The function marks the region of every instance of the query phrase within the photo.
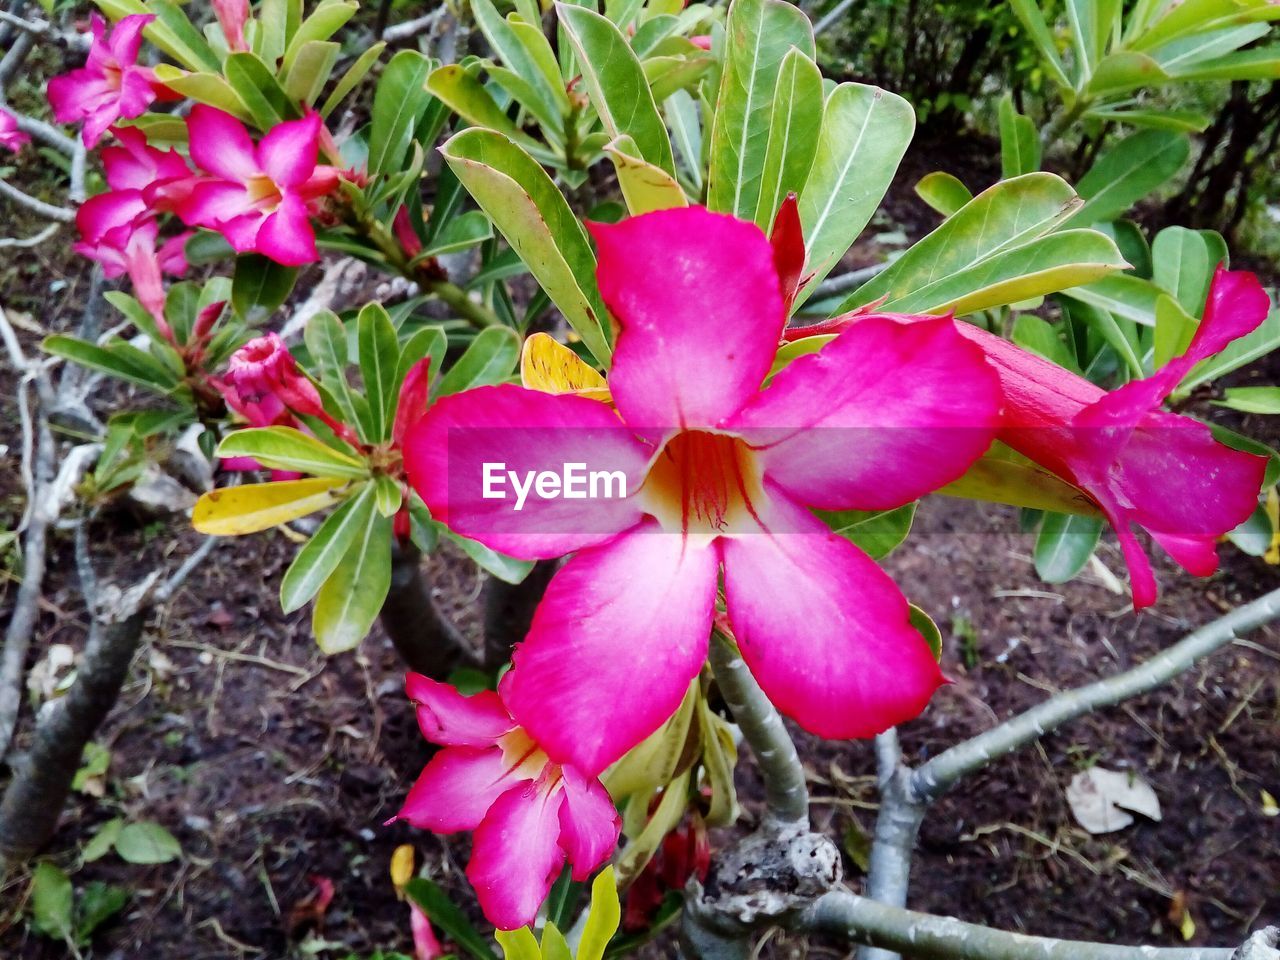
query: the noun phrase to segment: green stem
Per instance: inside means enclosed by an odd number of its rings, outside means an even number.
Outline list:
[[[442,279],[425,281],[409,276],[422,284],[424,290],[433,295],[451,307],[460,316],[479,328],[502,325],[501,319],[487,307],[471,298],[464,289],[450,281]]]
[[[1070,108],[1058,114],[1045,130],[1041,139],[1042,151],[1046,154],[1078,119],[1091,107],[1093,102],[1092,98],[1080,96]]]

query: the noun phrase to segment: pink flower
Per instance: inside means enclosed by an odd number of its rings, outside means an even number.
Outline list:
[[[298,424],[294,414],[327,418],[317,388],[300,370],[297,363],[277,333],[270,332],[246,343],[231,355],[221,388],[228,405],[256,427],[277,425],[294,426]]]
[[[222,30],[229,49],[233,52],[243,52],[249,49],[244,36],[244,30],[249,14],[249,0],[211,0],[215,16]]]
[[[527,560],[576,553],[554,576],[506,681],[502,699],[552,759],[595,775],[670,717],[705,659],[721,570],[728,616],[750,669],[773,702],[807,729],[827,737],[867,737],[918,714],[944,679],[924,638],[910,626],[907,601],[878,565],[808,510],[897,508],[959,477],[989,445],[998,416],[998,383],[982,356],[947,317],[916,325],[885,319],[858,325],[815,354],[792,362],[765,387],[786,317],[782,287],[768,239],[753,225],[695,207],[655,212],[613,225],[591,225],[599,250],[598,280],[604,300],[620,325],[609,385],[616,408],[572,394],[552,395],[509,385],[481,388],[439,399],[409,436],[405,458],[410,480],[437,519],[495,549]],[[626,498],[530,499],[516,512],[511,500],[483,497],[484,463],[503,463],[518,476],[582,462],[587,472],[618,471],[626,478]]]
[[[472,853],[466,872],[486,917],[499,929],[512,930],[532,922],[567,858],[575,880],[583,881],[612,854],[620,832],[620,819],[606,791],[597,780],[568,765],[553,763],[532,737],[514,721],[496,694],[488,690],[467,698],[449,686],[412,673],[407,676],[406,692],[415,703],[423,737],[445,747],[427,763],[397,816],[416,827],[444,834],[474,830]]]
[[[1135,609],[1154,604],[1158,590],[1150,563],[1132,528],[1135,524],[1147,530],[1180,566],[1196,576],[1207,576],[1217,569],[1216,539],[1246,520],[1256,507],[1267,459],[1231,449],[1215,440],[1206,424],[1161,410],[1161,404],[1198,362],[1221,351],[1227,344],[1259,327],[1269,313],[1269,299],[1254,275],[1219,268],[1214,277],[1202,319],[1186,351],[1152,375],[1109,392],[1068,371],[971,325],[962,325],[966,336],[981,346],[998,373],[1005,398],[1005,415],[998,439],[1080,488],[1098,505],[1116,530],[1129,571]]]
[[[94,147],[106,130],[120,119],[136,117],[144,113],[157,96],[153,70],[137,65],[143,29],[156,18],[148,13],[125,16],[114,27],[109,38],[104,36],[105,25],[101,16],[95,13],[90,20],[93,38],[86,65],[49,81],[48,97],[56,119],[64,123],[84,121],[82,136],[86,146]]]
[[[136,128],[123,127],[112,131],[120,145],[104,148],[101,153],[106,180],[113,190],[139,190],[154,211],[172,212],[177,203],[189,193],[192,185],[192,172],[186,162],[176,150],[161,151],[148,145],[144,133]]]
[[[318,114],[279,124],[268,133],[255,148],[246,128],[231,115],[206,105],[196,105],[188,118],[191,157],[197,166],[213,176],[198,179],[189,195],[177,204],[177,211],[186,223],[219,230],[238,252],[258,252],[284,265],[301,265],[318,259],[314,233],[309,220],[308,204],[337,187],[337,172],[331,167],[317,165],[318,143],[322,123]]]
[[[446,955],[440,942],[436,936],[429,919],[416,902],[410,901],[411,914],[410,918],[412,935],[415,949],[414,960],[438,960]]]
[[[16,117],[0,108],[0,145],[16,153],[26,144],[30,142],[30,136],[19,129]]]
[[[142,192],[133,189],[112,191],[89,198],[77,211],[76,222],[82,239],[73,246],[78,253],[101,264],[105,277],[112,278],[128,273],[137,298],[153,316],[162,334],[172,340],[172,334],[163,317],[165,295],[161,273],[181,276],[188,269],[183,248],[190,234],[185,233],[167,240],[157,251],[158,223]]]

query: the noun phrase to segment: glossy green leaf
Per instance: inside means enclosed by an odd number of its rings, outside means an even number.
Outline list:
[[[471,8],[476,21],[499,62],[526,83],[530,94],[529,101],[521,103],[542,123],[553,130],[559,130],[570,107],[563,84],[550,83],[544,71],[539,51],[524,42],[510,23],[499,14],[490,0],[471,0]]]
[[[794,305],[798,308],[838,262],[871,219],[892,180],[914,131],[915,110],[902,98],[875,87],[845,82],[837,86],[827,99],[815,158],[798,204],[808,255],[806,269],[814,278],[800,293]]]
[[[700,108],[687,91],[678,90],[665,100],[663,109],[672,137],[673,147],[681,165],[681,171],[693,187],[695,196],[700,195],[703,181],[703,165],[702,161],[703,145]]]
[[[493,237],[492,222],[480,211],[473,210],[450,218],[435,239],[421,254],[423,258],[436,256],[468,249]]]
[[[366,76],[385,48],[386,44],[380,41],[365,50],[347,70],[340,79],[319,111],[322,118],[326,118]]]
[[[1114,350],[1126,367],[1130,379],[1141,379],[1145,374],[1139,353],[1141,348],[1126,332],[1110,311],[1095,306],[1091,304],[1075,301],[1070,304],[1069,309],[1073,319],[1090,327]]]
[[[283,54],[287,43],[286,34],[288,30],[286,4],[281,0],[261,0],[254,18],[256,29],[256,36],[251,32],[253,39],[251,50],[265,62],[274,66]]]
[[[257,323],[269,316],[285,302],[292,291],[299,268],[282,266],[269,258],[260,254],[245,254],[237,257],[232,282],[231,301],[236,313],[248,323]]]
[[[149,12],[157,18],[144,29],[144,36],[193,70],[218,70],[220,65],[218,56],[199,31],[192,24],[181,6],[166,0],[148,0],[144,10],[130,10],[129,12]],[[114,18],[106,4],[102,4],[103,11]]]
[[[401,485],[388,475],[383,474],[376,477],[372,486],[375,494],[375,508],[382,517],[393,518],[399,511],[403,502],[403,497]]]
[[[428,107],[431,97],[424,87],[433,67],[432,61],[413,50],[401,50],[393,56],[383,72],[375,91],[369,133],[368,170],[371,175],[395,172],[401,167],[413,141],[415,128]]]
[[[917,503],[913,502],[895,509],[872,511],[849,510],[843,511],[814,511],[833,532],[849,540],[874,559],[881,559],[890,553],[905,540],[909,533],[914,519]]]
[[[1101,519],[1074,515],[1046,513],[1035,545],[1034,562],[1038,576],[1049,584],[1063,583],[1075,577],[1089,561],[1100,538],[1104,523]]]
[[[1280,45],[1272,45],[1234,52],[1225,56],[1202,62],[1190,68],[1178,71],[1175,75],[1179,80],[1199,82],[1212,81],[1265,81],[1280,78]]]
[[[499,383],[510,377],[519,358],[521,343],[519,336],[511,328],[494,326],[484,329],[475,338],[461,357],[451,367],[440,380],[436,394],[443,395],[458,393],[476,386]]]
[[[1152,245],[1154,280],[1156,284],[1171,293],[1188,314],[1198,316],[1204,308],[1216,263],[1210,262],[1210,247],[1200,232],[1175,226],[1162,230],[1155,238]]]
[[[578,947],[577,960],[602,960],[606,947],[618,928],[621,920],[621,914],[615,874],[612,866],[606,866],[592,882],[591,905]]]
[[[541,944],[541,960],[573,960],[573,956],[567,940],[553,921],[548,921],[543,930]]]
[[[595,358],[606,365],[611,354],[605,331],[606,313],[595,282],[595,260],[585,230],[550,177],[532,158],[509,140],[491,131],[470,128],[454,136],[441,147],[442,154],[463,184],[517,253]]]
[[[353,538],[344,557],[316,594],[312,620],[312,627],[318,645],[323,652],[330,655],[352,649],[367,635],[379,613],[390,587],[392,521],[374,512],[369,517],[365,527]]]
[[[1070,89],[1074,86],[1065,69],[1052,32],[1045,20],[1037,0],[1010,0],[1011,6],[1041,54],[1042,61],[1048,70],[1052,79],[1062,87]]]
[[[917,195],[932,209],[941,214],[944,218],[951,216],[972,200],[973,196],[967,187],[956,177],[943,171],[933,171],[920,179],[914,188]]]
[[[662,102],[678,91],[692,91],[703,82],[703,77],[710,73],[716,62],[707,56],[654,56],[643,61],[642,66],[646,79],[649,84],[655,102]]]
[[[1272,386],[1261,386],[1257,387],[1241,387],[1229,388],[1224,391],[1224,400],[1218,401],[1219,405],[1246,413],[1272,415],[1280,414],[1280,387]]]
[[[65,941],[71,940],[73,932],[73,912],[74,894],[70,879],[64,871],[48,861],[42,861],[36,865],[31,878],[31,908],[33,924],[38,931],[48,937]]]
[[[1152,10],[1153,16],[1142,31],[1131,40],[1131,46],[1140,49],[1150,49],[1162,46],[1184,37],[1255,21],[1265,21],[1280,18],[1280,11],[1266,0],[1183,0],[1183,3],[1160,3]]]
[[[360,5],[352,0],[329,0],[315,7],[312,12],[300,25],[290,40],[284,54],[283,67],[286,73],[290,72],[299,60],[304,49],[311,43],[328,41],[352,18]]]
[[[941,660],[943,649],[943,638],[940,630],[932,618],[921,608],[913,604],[909,604],[909,623],[925,640],[936,660]]]
[[[518,560],[497,552],[480,543],[444,530],[444,536],[460,549],[482,569],[503,582],[514,584],[522,582],[533,568],[533,562]]]
[[[1014,106],[1011,94],[1006,93],[999,102],[998,115],[1001,148],[1002,178],[1008,179],[1040,170],[1041,154],[1039,134],[1035,125],[1030,118],[1018,113]]]
[[[816,64],[798,49],[792,48],[783,59],[773,101],[759,195],[754,220],[766,233],[770,231],[781,203],[789,193],[801,194],[814,161],[821,128],[824,99],[821,74]]]
[[[735,0],[728,12],[725,60],[711,135],[708,207],[714,211],[731,213],[743,219],[753,219],[758,209],[774,105],[783,61],[793,47],[812,60],[815,52],[812,28],[807,17],[795,6],[782,0]]]
[[[1114,274],[1084,286],[1067,289],[1064,294],[1073,299],[1110,312],[1119,318],[1150,327],[1156,323],[1158,303],[1163,298],[1173,299],[1156,284],[1128,274]]]
[[[345,556],[356,536],[367,528],[374,508],[374,485],[367,485],[356,495],[349,498],[330,514],[300,550],[282,578],[280,592],[281,609],[286,613],[299,609],[314,596]]]
[[[168,393],[177,387],[179,381],[172,370],[152,355],[117,337],[111,339],[103,346],[66,335],[53,335],[43,340],[42,347],[47,352],[114,377],[163,393]]]
[[[1198,324],[1172,297],[1165,296],[1158,299],[1156,303],[1155,327],[1152,339],[1153,368],[1158,369],[1164,366],[1170,359],[1183,353],[1189,345]]]
[[[81,858],[86,862],[93,862],[99,860],[113,849],[115,843],[124,825],[123,819],[117,817],[107,821],[100,826],[89,840],[84,845],[81,851]]]
[[[265,65],[261,59],[249,52],[236,52],[228,55],[222,68],[229,84],[246,107],[258,128],[265,133],[285,120],[292,118],[296,113],[287,95],[277,80],[273,71]]]
[[[1146,87],[1153,87],[1168,81],[1169,76],[1158,61],[1144,53],[1127,50],[1118,50],[1105,57],[1091,77],[1086,88],[1087,94],[1093,97],[1112,97]]]
[[[165,827],[153,822],[130,823],[123,827],[115,843],[116,852],[128,863],[146,865],[167,863],[180,858],[182,854],[181,847],[176,838]]]
[[[449,64],[434,70],[427,81],[427,89],[456,113],[474,125],[498,132],[518,143],[527,151],[545,160],[554,159],[534,139],[523,132],[497,103],[484,85],[461,65]]]
[[[629,136],[645,161],[674,176],[674,163],[669,137],[640,64],[626,39],[607,18],[584,7],[559,2],[557,9],[561,24],[578,57],[582,70],[582,77],[601,122],[612,138]]]
[[[306,104],[313,104],[327,83],[341,50],[341,44],[329,41],[310,41],[302,46],[287,73],[285,80],[285,92],[292,100]]]
[[[1239,549],[1250,556],[1263,557],[1270,549],[1276,534],[1271,519],[1264,506],[1259,505],[1243,523],[1227,533],[1227,538]]]
[[[291,427],[274,427],[239,429],[226,436],[218,446],[217,455],[221,457],[251,457],[269,469],[295,471],[323,477],[340,477],[359,479],[368,477],[368,467],[364,462],[332,448],[316,438]]]
[[[253,122],[253,116],[237,93],[221,74],[204,71],[198,72],[186,72],[163,62],[155,67],[156,78],[177,93],[226,112],[245,122]]]
[[[396,378],[400,351],[396,331],[385,309],[379,303],[371,303],[364,306],[358,315],[357,326],[358,357],[365,395],[368,401],[368,419],[365,428],[365,441],[376,445],[388,439],[397,401]]]
[[[1064,341],[1057,327],[1035,314],[1019,314],[1015,320],[1011,338],[1013,342],[1026,349],[1050,360],[1067,369],[1078,369],[1073,351]]]
[[[333,398],[344,422],[354,425],[361,422],[354,396],[346,378],[345,372],[348,360],[348,339],[346,329],[336,315],[326,310],[318,313],[309,320],[304,331],[304,341],[313,363],[318,370],[321,384]]]
[[[1164,130],[1142,130],[1108,147],[1078,184],[1078,192],[1085,202],[1069,221],[1078,226],[1116,219],[1176,175],[1190,155],[1190,142],[1186,135]]]
[[[1170,109],[1164,110],[1153,110],[1122,108],[1094,108],[1086,113],[1086,117],[1107,121],[1130,124],[1136,127],[1184,132],[1202,132],[1208,127],[1211,120],[1209,115],[1199,111]]]
[[[687,206],[688,202],[683,190],[673,176],[644,160],[629,137],[618,137],[605,146],[605,152],[613,163],[626,204],[628,212],[633,216],[656,210]]]

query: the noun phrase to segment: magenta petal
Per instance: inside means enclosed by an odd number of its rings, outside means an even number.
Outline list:
[[[592,871],[606,861],[614,851],[620,834],[621,820],[609,795],[598,780],[585,778],[572,767],[566,766],[562,770],[565,799],[559,815],[561,831],[560,842],[572,867],[572,879],[580,882],[586,880]]]
[[[208,179],[196,181],[189,193],[176,205],[176,212],[183,222],[191,226],[203,226],[216,230],[224,223],[251,211],[247,190],[237,183]]]
[[[903,323],[886,316],[872,316],[857,322],[818,353],[796,359],[728,425],[762,448],[760,459],[765,474],[801,503],[828,509],[885,509],[900,506],[958,478],[988,448],[997,426],[1001,402],[999,382],[978,346],[963,337],[949,316]]]
[[[252,141],[245,126],[233,116],[215,108],[198,103],[192,110],[187,120],[191,158],[196,165],[205,171],[227,180],[243,183],[260,173]]]
[[[303,201],[298,196],[290,195],[284,198],[275,211],[266,217],[257,231],[256,246],[258,252],[285,266],[297,266],[315,261],[319,258],[314,235]]]
[[[770,243],[756,225],[694,207],[658,211],[610,225],[589,224],[599,252],[598,280],[602,298],[621,326],[609,381],[618,409],[628,424],[652,435],[675,428],[713,428],[739,410],[760,386],[773,361],[786,315]]]
[[[436,519],[448,524],[454,531],[507,554],[526,559],[557,557],[608,539],[639,522],[642,514],[635,498],[544,499],[531,492],[518,512],[511,479],[490,483],[490,491],[503,497],[485,498],[485,464],[502,464],[522,478],[530,471],[560,471],[564,463],[581,463],[585,472],[623,472],[629,496],[640,489],[652,451],[627,430],[610,407],[595,400],[569,395],[551,395],[511,385],[477,388],[439,399],[407,433],[404,456],[409,479]]]
[[[1192,537],[1163,533],[1152,530],[1151,534],[1154,540],[1184,569],[1195,576],[1204,577],[1212,575],[1217,569],[1219,560],[1216,548],[1216,539],[1212,537]]]
[[[867,738],[918,715],[944,680],[927,642],[909,623],[907,602],[891,579],[868,556],[780,494],[773,493],[764,520],[769,527],[787,532],[741,535],[723,540],[724,586],[728,614],[745,661],[772,703],[806,729],[826,738]]]
[[[411,672],[406,675],[406,694],[416,707],[419,726],[424,737],[436,744],[481,747],[489,745],[514,728],[515,723],[494,691],[482,691],[470,697],[464,696],[449,684],[438,682],[420,674]]]
[[[82,119],[85,114],[84,103],[91,84],[99,83],[95,76],[83,67],[50,79],[47,86],[47,96],[56,120],[61,123],[71,123]]]
[[[585,775],[594,776],[651,733],[674,712],[704,661],[714,607],[718,561],[714,546],[662,532],[652,520],[605,544],[578,552],[553,578],[535,614],[527,639],[515,648],[514,668],[504,679],[500,692],[509,710],[553,760],[574,765]]]
[[[498,929],[513,930],[533,922],[565,860],[565,853],[558,843],[560,827],[559,814],[564,792],[530,782],[513,787],[499,797],[475,832],[472,856],[465,873],[475,889],[485,917]]]
[[[451,747],[436,754],[427,764],[406,798],[396,818],[405,820],[415,827],[439,833],[449,833],[476,829],[495,801],[516,782],[510,775],[502,750],[496,747],[485,749]]]
[[[141,46],[145,27],[155,20],[157,16],[150,14],[134,14],[122,18],[114,26],[107,44],[120,67],[127,67],[136,63]]]
[[[278,124],[262,138],[258,148],[258,156],[265,173],[280,187],[296,187],[305,183],[311,175],[316,165],[318,148],[318,138],[321,120],[318,114],[312,113],[301,119]]]

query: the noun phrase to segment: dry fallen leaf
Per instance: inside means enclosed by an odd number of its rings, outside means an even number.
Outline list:
[[[1134,773],[1111,771],[1096,766],[1075,775],[1065,792],[1074,817],[1083,828],[1094,835],[1117,831],[1132,824],[1136,813],[1156,821],[1162,819],[1158,798],[1149,784]]]

